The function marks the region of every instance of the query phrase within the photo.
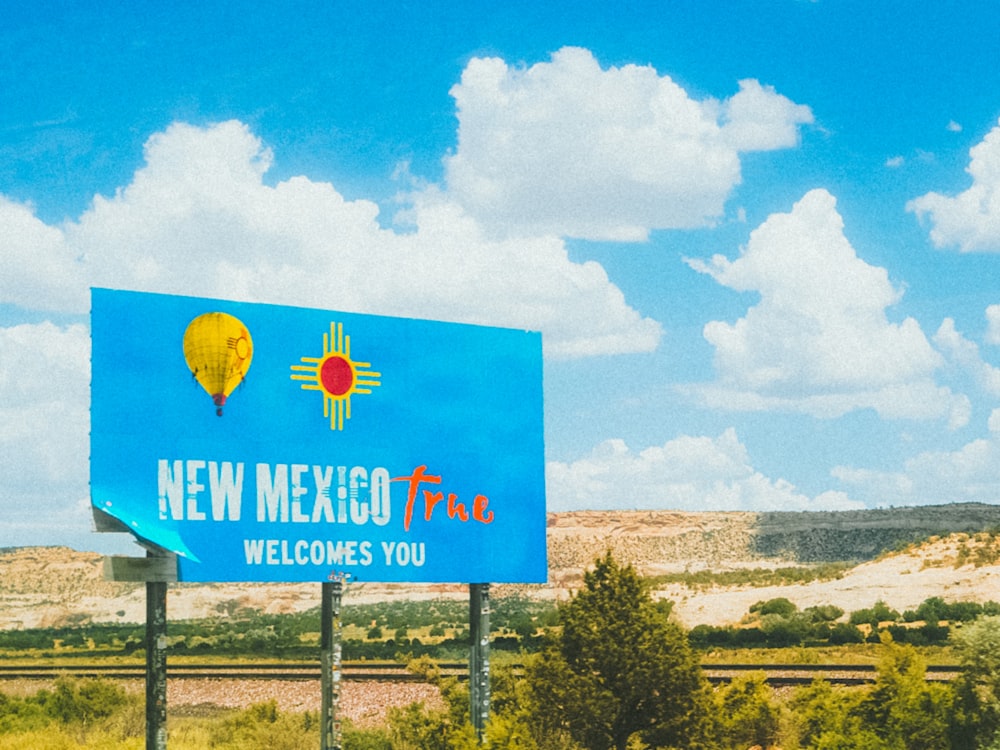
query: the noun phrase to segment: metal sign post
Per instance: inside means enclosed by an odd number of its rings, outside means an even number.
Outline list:
[[[321,688],[322,692],[321,701],[322,724],[321,729],[321,750],[342,750],[341,722],[339,716],[340,693],[342,673],[342,642],[341,609],[343,586],[346,576],[339,574],[332,574],[330,582],[322,583],[321,614],[321,655],[322,673]]]
[[[146,630],[145,635],[146,671],[146,750],[165,750],[167,743],[167,585],[177,580],[176,556],[163,550],[149,549],[145,558],[117,556],[104,558],[104,579],[113,581],[146,582]],[[94,513],[95,527],[102,532],[130,531],[118,521],[95,508]]]
[[[490,629],[489,584],[470,584],[470,636],[471,644],[469,668],[470,692],[470,714],[479,742],[483,744],[485,727],[489,717],[490,705],[489,637]]]
[[[149,581],[146,586],[146,750],[166,750],[167,742],[167,666],[166,662],[167,634],[167,616],[166,612],[167,582]]]

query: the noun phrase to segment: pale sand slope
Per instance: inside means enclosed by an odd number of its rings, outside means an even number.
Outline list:
[[[780,597],[786,597],[801,609],[828,604],[838,606],[847,613],[871,607],[880,600],[901,613],[908,609],[914,610],[926,599],[937,596],[949,601],[1000,602],[1000,565],[954,567],[954,560],[942,542],[923,548],[919,554],[897,554],[878,561],[864,563],[853,568],[840,579],[802,585],[776,586],[694,592],[681,586],[672,586],[658,591],[656,596],[674,601],[674,613],[678,620],[688,628],[701,624],[717,625],[737,623],[754,603]]]

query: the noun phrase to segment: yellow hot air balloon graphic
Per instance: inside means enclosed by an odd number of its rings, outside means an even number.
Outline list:
[[[212,398],[218,415],[222,417],[225,400],[245,378],[250,366],[253,353],[253,345],[249,331],[242,321],[231,315],[220,312],[210,312],[198,316],[189,323],[183,338],[183,347],[185,359],[194,377]]]

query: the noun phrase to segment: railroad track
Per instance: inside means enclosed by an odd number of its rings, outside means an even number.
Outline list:
[[[752,672],[763,672],[768,683],[774,686],[809,684],[817,675],[837,685],[860,685],[875,682],[877,671],[873,665],[793,664],[704,664],[703,669],[709,681],[715,683],[729,682],[737,675]],[[242,680],[320,680],[322,667],[315,663],[285,663],[252,664],[167,664],[168,679],[179,680],[202,679]],[[93,664],[51,665],[0,665],[0,681],[17,679],[50,680],[63,675],[92,678],[117,679],[145,679],[145,665],[97,665]],[[397,662],[365,662],[346,662],[341,670],[344,681],[418,682],[424,680]],[[926,680],[931,681],[950,681],[959,675],[960,667],[950,665],[932,665],[927,667]],[[437,665],[442,675],[467,679],[467,664],[459,662],[444,662]]]
[[[752,672],[763,672],[767,683],[773,686],[785,686],[809,684],[817,677],[821,677],[831,684],[844,685],[861,685],[875,682],[877,675],[877,668],[873,665],[794,664],[703,664],[703,669],[709,681],[715,683],[729,682],[737,675]],[[928,665],[925,678],[929,682],[946,682],[955,679],[961,672],[961,668],[956,665]]]
[[[167,679],[286,680],[320,680],[322,667],[317,663],[208,664],[167,663]],[[94,678],[117,679],[144,679],[146,671],[145,665],[98,665],[94,664],[26,665],[0,665],[0,680],[23,679],[50,680],[63,675]],[[341,672],[343,680],[356,681],[418,682],[424,680],[397,662],[350,662],[343,665]],[[467,666],[462,663],[443,663],[438,665],[443,675],[460,676],[467,674]]]

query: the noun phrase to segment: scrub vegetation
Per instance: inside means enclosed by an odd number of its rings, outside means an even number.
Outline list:
[[[398,601],[344,606],[342,613],[344,659],[393,659],[426,656],[444,660],[462,660],[468,657],[468,603],[464,601],[437,600],[429,601]],[[320,638],[320,608],[297,614],[272,615],[240,608],[234,603],[220,605],[219,617],[169,623],[168,645],[171,657],[188,656],[209,660],[215,657],[255,657],[304,660],[316,659]],[[144,625],[91,624],[69,627],[0,631],[0,654],[63,658],[143,656]],[[557,605],[514,596],[491,599],[492,648],[499,651],[537,650],[541,642],[541,634],[558,621]]]
[[[493,599],[493,644],[500,652],[492,667],[491,717],[482,746],[496,750],[640,750],[647,748],[743,750],[750,747],[813,750],[992,750],[1000,745],[1000,606],[929,599],[914,610],[900,613],[883,604],[849,614],[831,605],[800,610],[785,597],[759,601],[737,627],[683,629],[670,619],[670,604],[651,597],[652,583],[608,554],[596,561],[576,595],[557,607],[516,597]],[[345,750],[471,750],[480,746],[468,721],[468,686],[438,671],[437,660],[467,657],[467,603],[435,601],[345,606],[345,657],[356,659],[361,652],[398,658],[440,689],[445,707],[432,709],[420,703],[390,710],[380,726],[344,726]],[[143,700],[111,681],[64,678],[29,695],[0,692],[0,750],[144,747]],[[233,610],[211,620],[171,624],[173,658],[185,653],[204,658],[315,658],[319,630],[318,613],[272,616]],[[188,716],[174,710],[169,719],[170,747],[174,750],[199,750],[256,747],[284,750],[317,747],[320,717],[314,712],[284,712],[272,701],[240,710],[215,709]],[[108,657],[136,661],[142,652],[141,627],[90,625],[78,628],[0,633],[3,659]],[[728,656],[735,661],[806,662],[875,663],[874,683],[843,688],[820,678],[806,686],[775,691],[761,672],[747,672],[725,685],[710,687],[700,663]],[[926,666],[932,660],[960,664],[961,676],[949,683],[926,681]]]
[[[716,587],[741,586],[775,586],[811,583],[817,581],[839,579],[853,567],[851,563],[837,562],[803,566],[787,566],[775,568],[766,568],[760,567],[720,571],[708,569],[655,575],[648,579],[655,586],[663,586],[671,584],[681,584],[696,590],[701,590]]]

